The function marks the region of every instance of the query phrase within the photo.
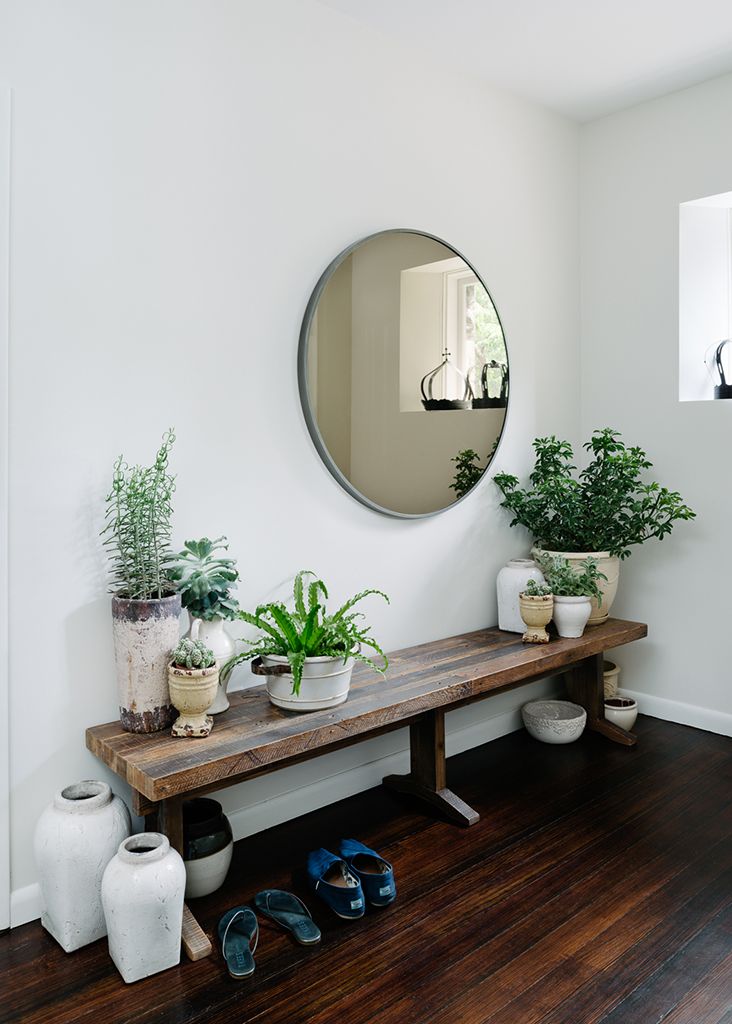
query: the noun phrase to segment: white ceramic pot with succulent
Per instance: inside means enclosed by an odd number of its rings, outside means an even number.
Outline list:
[[[182,638],[172,653],[168,669],[168,681],[172,703],[179,712],[179,716],[172,726],[171,733],[174,737],[196,738],[207,737],[213,728],[213,719],[209,712],[217,694],[219,679],[219,666],[211,650],[199,641]]]
[[[554,595],[553,619],[559,636],[567,638],[578,638],[582,636],[591,614],[591,597],[601,603],[602,597],[599,587],[602,575],[596,561],[590,557],[580,564],[579,571],[571,566],[568,560],[560,555],[551,556],[546,552],[538,552],[537,557],[547,582]]]
[[[288,710],[313,711],[337,706],[347,699],[355,660],[363,662],[381,674],[386,671],[388,660],[359,613],[352,613],[353,606],[370,594],[389,600],[383,592],[371,589],[360,592],[345,602],[333,614],[327,611],[328,590],[321,580],[314,578],[306,585],[305,578],[315,574],[302,570],[295,577],[292,607],[288,608],[279,601],[260,606],[254,613],[239,612],[238,618],[261,631],[255,639],[244,641],[248,648],[228,665],[229,669],[239,662],[251,660],[254,673],[265,677],[268,695],[273,704]],[[384,663],[378,664],[363,653],[363,648],[372,648]]]
[[[589,624],[594,625],[607,618],[617,591],[620,560],[628,556],[631,548],[652,538],[663,539],[678,521],[694,519],[695,514],[682,500],[679,494],[657,484],[644,482],[643,475],[652,465],[640,447],[627,447],[616,430],[605,428],[594,431],[590,440],[584,446],[590,457],[589,464],[575,476],[574,453],[570,444],[553,436],[534,439],[535,463],[527,489],[520,488],[518,478],[506,473],[497,474],[494,479],[503,494],[502,506],[513,514],[511,525],[523,524],[537,541],[537,547],[550,555],[562,555],[577,572],[588,557],[594,558],[604,578],[598,585],[604,597],[600,605],[595,597]]]
[[[221,536],[212,541],[207,538],[186,541],[183,549],[177,556],[171,575],[181,596],[182,606],[190,614],[189,638],[202,641],[211,650],[222,669],[219,674],[219,688],[214,702],[209,710],[209,714],[218,714],[229,709],[227,689],[231,674],[223,669],[235,655],[235,642],[225,629],[225,622],[235,618],[239,609],[238,601],[230,595],[239,579],[235,560],[217,553],[228,550],[225,536]]]
[[[519,596],[519,606],[521,616],[527,628],[522,637],[523,643],[548,643],[550,639],[546,627],[552,619],[553,609],[553,595],[549,586],[531,579],[527,583],[526,588]]]
[[[112,562],[112,604],[113,632],[120,718],[123,727],[126,731],[149,733],[167,728],[175,716],[168,691],[167,664],[169,653],[178,640],[181,600],[170,579],[172,554],[170,548],[173,478],[168,472],[168,458],[174,439],[173,431],[167,431],[152,467],[128,466],[121,455],[115,463],[112,488],[107,498],[106,526],[103,532]]]

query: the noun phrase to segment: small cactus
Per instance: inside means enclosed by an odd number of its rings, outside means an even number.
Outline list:
[[[182,668],[193,669],[205,669],[214,665],[215,659],[213,652],[201,641],[184,638],[180,640],[178,645],[172,653],[171,657],[174,665]]]

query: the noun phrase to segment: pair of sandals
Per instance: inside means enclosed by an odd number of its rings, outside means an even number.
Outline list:
[[[218,931],[222,951],[230,976],[238,980],[249,977],[254,973],[256,967],[254,956],[259,940],[259,924],[255,913],[248,905],[229,909],[219,922]],[[304,946],[311,946],[321,942],[321,933],[304,903],[292,893],[281,890],[264,890],[256,894],[254,901],[257,911],[269,918],[291,934],[294,940]]]

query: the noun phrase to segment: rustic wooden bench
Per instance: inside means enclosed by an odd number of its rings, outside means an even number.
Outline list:
[[[390,666],[386,681],[365,666],[355,668],[349,700],[337,708],[304,714],[282,711],[270,703],[263,685],[230,694],[231,709],[216,718],[214,730],[207,739],[173,739],[168,733],[136,734],[123,731],[118,721],[87,729],[86,747],[129,783],[133,791],[133,810],[146,818],[146,827],[165,832],[174,847],[182,852],[182,805],[184,798],[214,791],[398,728],[410,725],[410,773],[385,777],[385,785],[427,801],[453,822],[468,826],[478,821],[478,814],[446,786],[444,712],[557,672],[565,672],[569,696],[588,711],[588,728],[631,747],[636,737],[604,719],[602,652],[646,636],[648,627],[639,623],[611,619],[587,630],[581,639],[554,638],[546,645],[523,645],[519,634],[486,629],[401,650],[390,655]],[[193,960],[209,954],[211,943],[186,907],[183,934],[184,949]]]

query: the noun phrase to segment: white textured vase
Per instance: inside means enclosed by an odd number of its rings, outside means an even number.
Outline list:
[[[110,955],[125,982],[130,983],[177,965],[180,961],[183,909],[186,874],[182,858],[170,845],[167,837],[160,833],[142,833],[124,840],[105,870],[102,882],[102,900],[107,926]]]
[[[591,614],[591,601],[589,597],[581,596],[563,596],[554,594],[553,618],[559,637],[572,638],[578,638],[582,636]]]
[[[175,715],[168,690],[167,667],[171,652],[178,643],[181,599],[179,593],[162,598],[135,600],[112,597],[113,632],[121,724],[126,731],[148,733],[162,730],[171,725]]]
[[[103,782],[88,780],[67,787],[56,794],[53,801],[41,814],[35,829],[34,850],[44,908],[41,922],[67,953],[105,936],[106,928],[100,894],[104,870],[116,852],[120,842],[130,834],[130,816],[125,803]]]
[[[218,617],[209,621],[198,619],[192,619],[189,634],[192,639],[201,641],[213,652],[214,656],[222,669],[234,655],[236,649],[235,642],[225,629],[224,619]],[[208,710],[211,715],[226,711],[230,706],[227,695],[227,688],[231,673],[225,673],[221,671],[219,677],[219,684],[216,698],[213,704]]]
[[[498,625],[501,630],[523,633],[525,629],[519,607],[519,594],[524,590],[529,580],[533,579],[540,583],[544,583],[544,577],[536,562],[531,559],[512,559],[498,572],[497,581]]]

